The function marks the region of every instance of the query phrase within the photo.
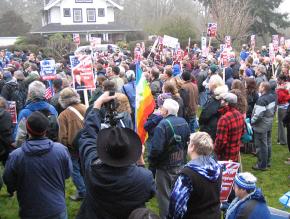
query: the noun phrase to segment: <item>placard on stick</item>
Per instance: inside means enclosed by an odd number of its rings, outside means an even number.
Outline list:
[[[227,201],[232,189],[234,181],[234,179],[237,173],[240,166],[240,163],[233,162],[229,161],[219,161],[217,162],[221,165],[222,173],[222,182],[220,196],[220,201],[223,202]]]

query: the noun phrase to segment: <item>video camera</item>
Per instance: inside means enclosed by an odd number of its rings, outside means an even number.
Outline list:
[[[104,104],[105,110],[106,110],[105,114],[104,123],[104,128],[112,127],[116,127],[118,123],[123,117],[124,116],[119,115],[117,111],[116,112],[117,107],[117,103],[116,100],[112,100]],[[115,94],[115,91],[110,91],[109,95],[112,96],[116,95]]]

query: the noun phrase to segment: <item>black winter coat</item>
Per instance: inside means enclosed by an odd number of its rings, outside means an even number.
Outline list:
[[[89,113],[86,119],[84,128],[78,142],[80,146],[79,151],[82,170],[87,190],[87,194],[82,204],[78,214],[77,219],[127,219],[132,211],[136,209],[136,208],[145,207],[145,203],[151,198],[152,198],[155,192],[155,183],[151,171],[133,164],[126,167],[111,167],[105,164],[99,159],[96,148],[96,137],[100,129],[100,120],[99,110],[92,109]]]
[[[214,141],[216,137],[217,125],[220,115],[218,111],[220,107],[220,101],[211,96],[208,100],[201,113],[199,119],[200,131],[202,131],[206,132],[212,137],[213,141]]]
[[[9,113],[3,109],[0,109],[0,150],[0,159],[1,161],[5,161],[7,158],[10,148],[10,146],[12,142],[12,131],[13,127],[11,117]]]

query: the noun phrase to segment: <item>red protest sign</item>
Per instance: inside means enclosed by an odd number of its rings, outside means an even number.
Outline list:
[[[222,173],[222,182],[220,196],[220,201],[222,202],[227,201],[232,189],[234,181],[234,179],[237,173],[240,166],[240,164],[238,163],[233,162],[229,161],[219,161],[217,162],[221,165]]]
[[[80,35],[76,33],[74,33],[73,36],[73,42],[78,45],[80,44]]]
[[[17,122],[17,115],[16,106],[16,102],[14,101],[7,101],[7,106],[8,104],[7,111],[8,112],[9,112],[11,116],[12,122],[12,123],[16,124]]]
[[[207,36],[210,37],[216,37],[217,35],[217,23],[208,23]]]
[[[70,60],[71,64],[72,74],[74,85],[74,89],[79,90],[93,89],[95,88],[94,77],[92,66],[92,61],[91,56],[87,55],[81,55],[79,56],[70,56]]]

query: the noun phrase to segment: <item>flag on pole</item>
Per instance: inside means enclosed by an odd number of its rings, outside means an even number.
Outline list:
[[[50,86],[46,89],[45,94],[45,98],[46,100],[50,100],[51,99],[53,95],[53,91],[51,87]]]
[[[148,83],[144,75],[141,70],[140,63],[137,63],[136,68],[136,121],[136,131],[139,136],[141,140],[141,141],[143,145],[147,137],[147,133],[144,128],[144,125],[146,121],[150,114],[154,111],[155,107],[155,102]]]

